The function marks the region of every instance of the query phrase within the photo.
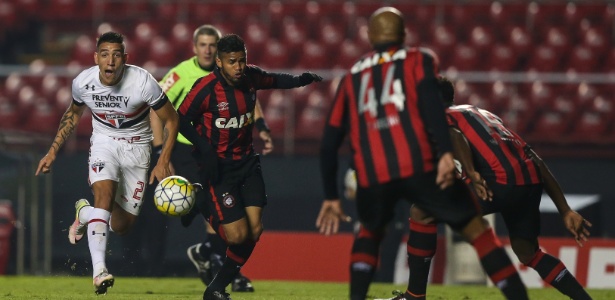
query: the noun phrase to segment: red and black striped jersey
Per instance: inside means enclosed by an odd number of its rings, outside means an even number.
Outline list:
[[[254,110],[256,99],[256,90],[275,88],[275,74],[268,73],[256,66],[248,65],[245,71],[244,80],[240,86],[230,86],[220,74],[220,70],[216,68],[212,73],[197,80],[178,109],[180,116],[190,120],[201,138],[205,139],[212,147],[222,161],[233,161],[240,160],[254,153],[252,131],[254,124]]]
[[[348,133],[359,185],[365,187],[375,184],[385,183],[398,178],[404,178],[434,170],[439,154],[452,150],[446,124],[444,110],[435,84],[438,67],[437,57],[429,49],[413,48],[405,48],[398,45],[391,45],[371,52],[361,58],[340,81],[326,126],[321,153],[321,162],[325,192],[329,198],[335,197],[336,193],[331,183],[333,171],[329,165],[336,165],[337,161],[331,162],[330,149],[327,145],[338,146]],[[427,80],[432,85],[425,89]]]
[[[494,181],[500,184],[515,185],[525,185],[536,184],[542,181],[537,165],[528,154],[530,147],[518,134],[504,126],[503,122],[498,116],[486,110],[470,105],[459,105],[448,108],[447,115],[449,125],[459,129],[466,138],[472,150],[474,163],[477,170],[483,178]]]

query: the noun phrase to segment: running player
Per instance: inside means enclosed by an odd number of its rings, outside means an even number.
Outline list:
[[[87,230],[89,247],[93,268],[93,282],[96,294],[104,294],[114,283],[114,277],[106,269],[105,256],[109,230],[121,235],[128,232],[135,222],[143,203],[142,198],[148,181],[147,175],[150,161],[152,133],[148,119],[151,107],[164,124],[164,134],[162,151],[149,179],[150,185],[155,179],[160,180],[172,174],[169,165],[171,153],[178,131],[178,116],[162,90],[152,75],[143,69],[126,63],[128,57],[122,35],[114,32],[106,32],[97,39],[97,49],[94,54],[95,66],[83,71],[72,82],[72,92],[73,100],[61,119],[59,129],[48,152],[40,161],[36,171],[36,175],[49,172],[58,152],[67,139],[75,130],[86,107],[92,111],[93,130],[88,165],[89,175],[88,181],[94,194],[94,207],[85,199],[78,200],[75,205],[76,217],[69,229],[69,241],[74,244],[80,241]]]

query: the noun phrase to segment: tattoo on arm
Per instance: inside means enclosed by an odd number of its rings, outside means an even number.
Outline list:
[[[51,146],[56,152],[57,152],[68,138],[74,131],[76,126],[76,122],[79,116],[69,109],[63,116],[60,122],[59,128],[56,137]]]

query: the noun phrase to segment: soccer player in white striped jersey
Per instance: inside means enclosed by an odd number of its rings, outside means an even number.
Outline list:
[[[75,130],[86,107],[91,110],[93,132],[90,140],[91,144],[88,162],[89,174],[88,180],[94,195],[94,203],[93,207],[86,199],[80,199],[75,203],[76,217],[69,229],[69,241],[74,244],[81,240],[87,229],[89,248],[93,266],[93,282],[96,294],[105,294],[114,283],[114,277],[108,272],[105,262],[105,255],[109,230],[121,235],[128,232],[135,222],[143,204],[142,197],[148,182],[148,170],[150,162],[152,134],[149,118],[150,107],[164,124],[164,138],[162,152],[149,178],[150,185],[155,179],[160,180],[171,175],[170,157],[178,132],[178,116],[172,105],[152,75],[140,67],[126,64],[128,56],[122,35],[114,32],[106,32],[97,39],[97,49],[93,57],[97,65],[83,71],[73,80],[72,89],[73,100],[62,118],[55,138],[48,152],[40,161],[35,175],[49,172],[58,152],[67,139]]]

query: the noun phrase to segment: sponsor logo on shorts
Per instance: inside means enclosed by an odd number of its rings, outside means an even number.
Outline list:
[[[228,208],[232,208],[235,204],[236,202],[233,196],[228,193],[224,193],[226,194],[223,194],[223,202],[224,206]]]

